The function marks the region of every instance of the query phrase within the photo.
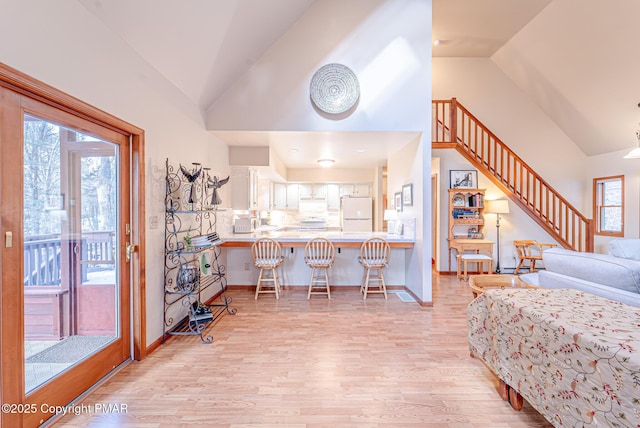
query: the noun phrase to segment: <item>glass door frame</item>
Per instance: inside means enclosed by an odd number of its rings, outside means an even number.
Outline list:
[[[126,216],[129,228],[122,227],[119,240],[120,244],[131,243],[137,251],[133,252],[130,264],[126,263],[125,245],[120,245],[117,251],[122,262],[121,277],[129,287],[122,287],[122,301],[127,300],[121,318],[123,337],[107,347],[106,357],[99,366],[115,368],[128,358],[143,359],[146,353],[144,278],[141,274],[144,263],[144,179],[143,158],[144,134],[142,130],[48,86],[0,63],[0,207],[0,275],[3,285],[0,294],[0,327],[3,333],[0,339],[0,398],[3,403],[13,403],[27,410],[26,403],[40,405],[44,396],[55,396],[55,400],[46,399],[47,404],[65,405],[82,393],[72,388],[44,386],[25,397],[24,384],[24,297],[22,281],[23,251],[22,212],[23,184],[21,155],[24,112],[65,126],[69,126],[120,144],[120,168],[132,180],[127,185],[127,197],[121,197],[121,216]],[[60,380],[70,385],[79,384],[86,390],[105,376],[85,362],[79,363],[78,368],[61,375]],[[0,426],[37,426],[45,415],[41,413],[18,412],[1,414]]]

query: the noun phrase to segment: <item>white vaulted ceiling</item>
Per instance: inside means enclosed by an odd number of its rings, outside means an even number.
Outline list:
[[[640,13],[640,0],[526,0],[433,0],[433,40],[440,39],[442,44],[433,47],[433,56],[478,57],[490,58],[588,155],[620,150],[634,146],[632,138],[640,120],[640,81],[637,77],[640,61],[637,46],[636,21]],[[313,13],[314,6],[326,0],[192,0],[185,2],[165,0],[77,0],[129,45],[139,55],[197,107],[203,115],[244,75],[306,14]],[[360,135],[344,133],[334,139],[297,131],[296,140],[322,152],[339,152],[348,137],[377,139],[376,154],[370,153],[364,166],[364,159],[351,158],[349,167],[363,167],[379,164],[393,147],[404,145],[413,135]],[[283,162],[292,167],[310,167],[317,159],[300,160],[300,152],[293,154],[285,149],[292,141],[282,133],[261,133],[253,129],[251,135],[227,130],[215,134],[230,145],[245,145],[262,143],[277,146]]]
[[[202,110],[208,109],[236,79],[248,70],[288,29],[315,0],[197,0],[181,1],[157,0],[77,0],[123,39],[141,56]]]

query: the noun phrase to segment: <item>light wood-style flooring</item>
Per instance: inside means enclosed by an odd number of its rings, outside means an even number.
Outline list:
[[[279,302],[272,296],[262,296],[255,302],[253,290],[232,288],[228,291],[238,312],[235,316],[226,315],[208,331],[214,336],[214,344],[204,346],[196,336],[174,336],[141,362],[132,363],[84,398],[82,404],[108,403],[127,404],[127,412],[122,414],[86,414],[65,416],[53,426],[60,427],[178,427],[198,425],[210,427],[380,427],[551,427],[526,401],[522,411],[516,411],[498,396],[496,378],[482,362],[469,356],[467,341],[466,306],[473,299],[468,285],[452,276],[434,276],[434,307],[421,307],[416,303],[405,303],[392,293],[387,301],[380,295],[372,295],[364,302],[356,288],[345,289],[335,288],[330,301],[319,295],[308,301],[306,288],[286,288]]]

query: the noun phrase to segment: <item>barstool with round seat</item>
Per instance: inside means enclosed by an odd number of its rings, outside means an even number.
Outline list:
[[[390,255],[390,247],[387,241],[381,238],[370,238],[361,245],[359,261],[364,268],[364,272],[360,290],[363,295],[363,299],[367,298],[368,293],[379,293],[384,294],[385,299],[387,299],[387,294],[385,281],[383,273],[383,269],[388,266],[388,262]],[[377,290],[370,290],[371,285],[377,286]],[[370,275],[375,270],[375,276]]]
[[[308,300],[314,294],[326,294],[329,300],[331,298],[328,270],[333,264],[335,251],[333,243],[327,239],[319,237],[311,239],[305,246],[304,252],[305,256],[305,262],[311,269],[311,275],[308,292]]]
[[[274,293],[277,300],[281,291],[277,268],[282,264],[284,260],[280,243],[273,239],[269,238],[260,238],[253,243],[251,249],[252,258],[255,266],[260,269],[255,296],[257,300],[259,293]]]

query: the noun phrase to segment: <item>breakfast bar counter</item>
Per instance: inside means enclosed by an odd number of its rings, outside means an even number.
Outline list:
[[[383,232],[351,232],[329,231],[310,230],[306,231],[277,230],[269,232],[260,232],[233,234],[221,237],[224,242],[221,247],[250,247],[258,238],[270,238],[278,241],[284,247],[304,247],[306,243],[313,238],[321,237],[329,239],[333,243],[336,248],[359,248],[362,243],[369,238],[378,237],[386,240],[392,248],[413,248],[415,240],[400,235],[390,234]]]
[[[388,234],[384,232],[350,232],[307,230],[303,231],[287,230],[274,230],[276,231],[221,235],[223,252],[226,257],[227,281],[228,285],[255,285],[259,271],[254,266],[249,247],[258,239],[263,237],[277,240],[283,248],[284,262],[280,269],[280,276],[284,286],[308,286],[310,271],[304,260],[304,247],[309,240],[316,237],[328,238],[336,247],[335,262],[329,271],[331,286],[359,286],[362,278],[363,269],[358,260],[361,244],[369,238],[378,237],[386,239],[391,248],[391,255],[388,267],[384,272],[387,286],[405,286],[405,262],[409,256],[405,254],[413,249],[416,240],[402,235]]]

